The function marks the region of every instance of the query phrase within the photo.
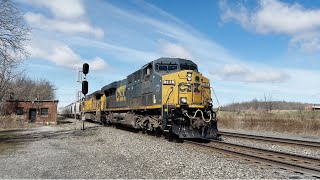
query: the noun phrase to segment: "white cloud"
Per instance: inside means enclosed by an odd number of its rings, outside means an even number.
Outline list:
[[[251,10],[247,9],[244,4],[238,4],[236,8],[229,7],[229,4],[224,1],[220,1],[220,8],[222,12],[221,19],[225,22],[233,20],[239,23],[243,28],[263,34],[273,33],[280,34],[284,34],[293,37],[289,44],[296,43],[298,44],[294,47],[298,47],[302,50],[309,52],[319,50],[320,43],[319,39],[320,25],[320,9],[306,9],[301,5],[297,3],[291,4],[285,3],[278,0],[259,0],[258,7]],[[315,42],[314,38],[318,39]]]
[[[188,59],[194,59],[190,52],[184,48],[184,47],[180,45],[167,42],[163,42],[162,45],[162,53],[167,56],[170,57],[176,57]]]
[[[105,69],[110,66],[102,59],[103,58],[97,57],[93,59],[90,63],[90,69],[96,70],[100,70]]]
[[[27,50],[30,54],[31,58],[37,58],[49,60],[59,66],[74,69],[81,68],[84,62],[88,62],[90,66],[90,69],[99,71],[105,69],[109,66],[108,65],[103,59],[99,57],[95,57],[94,59],[90,60],[83,59],[80,55],[77,54],[68,46],[67,45],[54,42],[34,42],[27,46]]]
[[[57,16],[53,9],[51,11],[53,16],[46,14],[41,14],[46,20],[67,22],[73,24],[80,22],[86,22],[89,26],[93,27],[89,22],[89,18],[94,19],[100,17],[105,17],[99,23],[106,28],[108,28],[108,38],[101,40],[84,36],[68,36],[73,30],[64,35],[55,32],[64,32],[68,30],[57,30],[51,31],[47,27],[42,34],[42,29],[38,30],[39,26],[35,27],[40,34],[37,35],[37,39],[55,38],[62,43],[45,42],[36,46],[31,43],[29,48],[32,56],[48,60],[60,66],[71,68],[75,68],[77,64],[82,65],[83,62],[89,62],[91,69],[102,69],[101,67],[110,67],[95,53],[102,53],[116,64],[116,61],[123,61],[126,65],[118,65],[112,68],[116,73],[105,72],[87,78],[93,78],[91,85],[92,90],[98,89],[104,85],[115,80],[119,80],[140,67],[143,63],[160,57],[164,54],[170,56],[191,56],[194,61],[198,64],[200,72],[209,78],[218,95],[221,94],[225,100],[221,103],[232,102],[232,98],[242,98],[238,100],[247,100],[256,97],[262,97],[264,92],[274,92],[273,96],[283,100],[314,101],[314,98],[308,98],[305,94],[315,94],[320,87],[317,82],[320,76],[317,72],[316,76],[305,72],[297,74],[295,70],[288,70],[271,65],[255,64],[232,56],[232,54],[221,45],[212,40],[168,13],[158,8],[143,1],[134,1],[134,5],[130,7],[131,2],[126,3],[122,8],[110,5],[107,1],[90,1],[87,8],[94,11],[86,13],[91,17],[87,17],[82,13],[76,13],[62,17]],[[247,25],[250,30],[260,33],[277,33],[288,34],[297,39],[291,38],[290,45],[297,45],[299,41],[303,41],[307,33],[300,34],[301,38],[296,34],[289,34],[289,31],[275,31],[269,28],[267,32],[258,31],[252,26],[251,12],[243,6],[240,14],[237,15],[238,21],[242,20],[241,24]],[[84,49],[95,54],[87,60],[76,53]],[[96,36],[93,31],[87,32],[81,32],[77,31],[76,33],[85,33]],[[235,20],[235,16],[224,20]],[[217,69],[209,74],[207,71],[212,69]],[[308,46],[303,46],[307,49],[310,46],[317,43],[312,43]],[[232,14],[236,9],[229,9]],[[104,73],[109,73],[107,77]],[[306,45],[305,41],[301,44]],[[159,39],[163,39],[162,43]],[[34,14],[38,11],[33,11]],[[309,78],[312,80],[305,80]]]
[[[74,19],[82,17],[85,13],[85,10],[82,0],[24,0],[24,2],[37,6],[48,8],[54,15],[54,16],[58,18],[69,19]]]
[[[266,83],[285,82],[289,78],[288,74],[280,70],[270,70],[266,69],[264,70],[260,68],[258,69],[250,68],[246,66],[237,64],[227,64],[220,70],[211,71],[210,73],[213,75],[219,76],[220,77],[224,80],[233,81],[248,82],[253,83]]]
[[[145,51],[123,46],[95,40],[77,37],[71,39],[73,43],[75,43],[79,46],[88,46],[92,48],[101,49],[122,61],[127,62],[135,62],[140,61],[144,63],[157,58],[161,57],[161,55],[153,51]]]
[[[96,38],[101,39],[104,37],[104,33],[103,29],[94,26],[89,23],[86,19],[85,14],[85,10],[81,0],[72,0],[68,1],[62,0],[53,1],[33,0],[27,0],[22,2],[28,3],[32,5],[37,6],[48,8],[54,16],[54,18],[50,18],[40,13],[29,12],[25,13],[24,18],[30,25],[36,29],[44,29],[49,32],[50,31],[54,31],[62,33],[73,34],[85,34],[94,35]]]
[[[75,21],[69,22],[64,20],[56,19],[49,19],[42,15],[43,14],[38,14],[29,12],[24,15],[24,16],[27,22],[31,24],[32,26],[50,31],[58,31],[58,32],[74,34],[76,33],[91,34],[95,36],[97,38],[102,38],[104,35],[104,31],[100,28],[91,26],[91,25],[84,21]]]

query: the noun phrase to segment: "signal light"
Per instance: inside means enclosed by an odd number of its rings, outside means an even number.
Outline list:
[[[83,82],[82,80],[82,92],[85,96],[88,92],[88,81],[84,80]]]
[[[89,73],[89,64],[85,63],[83,65],[83,70],[82,71],[84,75],[85,73],[85,75]]]

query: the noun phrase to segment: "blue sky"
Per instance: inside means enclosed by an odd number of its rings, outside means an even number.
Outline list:
[[[122,0],[92,0],[55,0],[51,1],[35,0],[16,0],[23,10],[26,23],[33,28],[31,39],[26,46],[30,56],[25,64],[30,76],[35,79],[45,78],[53,82],[57,88],[57,97],[60,101],[59,106],[64,106],[75,100],[77,90],[80,90],[80,84],[76,83],[77,69],[85,62],[90,63],[89,84],[90,93],[113,81],[122,79],[149,61],[162,57],[178,57],[190,59],[197,63],[200,71],[211,80],[211,84],[215,90],[221,104],[223,105],[235,102],[252,100],[253,98],[262,99],[264,94],[271,95],[273,100],[280,100],[319,103],[320,99],[320,1],[306,0],[297,1],[291,0],[268,0],[214,1],[210,0],[194,1],[168,0]]]

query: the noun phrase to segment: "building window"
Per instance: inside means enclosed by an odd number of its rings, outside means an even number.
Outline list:
[[[22,107],[16,107],[16,115],[23,115],[24,113],[24,108]]]
[[[48,108],[41,108],[40,115],[40,117],[48,117]]]

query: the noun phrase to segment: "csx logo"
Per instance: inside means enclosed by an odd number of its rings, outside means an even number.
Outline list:
[[[117,87],[116,94],[116,101],[118,102],[122,102],[126,100],[125,98],[125,94],[126,86],[127,85],[122,86],[118,88]]]
[[[200,84],[196,83],[194,83],[194,92],[198,93],[199,92],[200,92],[199,88]]]

